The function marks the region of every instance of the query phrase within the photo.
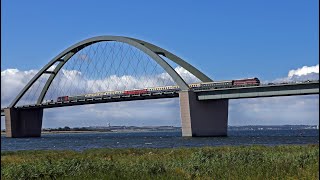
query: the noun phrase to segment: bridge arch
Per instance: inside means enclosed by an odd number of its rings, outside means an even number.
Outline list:
[[[148,55],[167,72],[181,89],[182,90],[190,90],[187,84],[182,78],[164,59],[159,56],[160,55],[164,56],[182,67],[187,70],[196,77],[200,80],[204,82],[212,81],[210,78],[188,63],[177,56],[164,49],[150,43],[137,39],[127,37],[119,36],[99,36],[87,39],[86,39],[71,46],[63,51],[55,57],[36,74],[21,91],[13,101],[8,108],[14,107],[28,90],[43,74],[50,74],[50,75],[43,88],[37,100],[37,104],[40,104],[43,100],[46,94],[48,89],[56,75],[64,65],[71,57],[84,48],[98,42],[107,41],[113,41],[125,43],[135,47],[142,51]],[[51,71],[47,70],[53,65],[58,62],[58,65]]]

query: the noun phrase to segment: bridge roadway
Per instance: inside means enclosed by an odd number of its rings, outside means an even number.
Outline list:
[[[218,99],[230,99],[251,98],[266,97],[281,96],[302,95],[315,94],[319,94],[319,81],[311,81],[311,82],[284,84],[265,85],[246,87],[227,88],[221,89],[198,89],[194,91],[197,95],[199,101]],[[179,97],[179,91],[174,91],[172,92],[152,93],[146,94],[126,96],[118,96],[103,98],[89,98],[85,100],[70,101],[60,102],[54,102],[38,104],[19,106],[16,107],[20,109],[44,108],[51,108],[69,106],[90,104],[105,103],[125,101],[142,100],[151,99],[170,98]],[[1,109],[1,116],[4,116],[4,109]]]
[[[315,94],[319,94],[319,81],[312,81],[310,82],[298,83],[284,84],[264,85],[247,87],[235,88],[224,89],[210,90],[202,90],[196,91],[197,93],[198,100],[202,101],[203,100],[225,99],[229,99],[252,98],[266,97],[283,96],[302,95]]]

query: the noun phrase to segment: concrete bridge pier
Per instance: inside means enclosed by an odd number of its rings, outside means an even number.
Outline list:
[[[5,115],[6,137],[9,137],[18,138],[23,137],[40,137],[41,135],[42,120],[43,114],[43,108],[25,109],[7,108],[5,109],[4,110]]]
[[[179,93],[182,127],[182,136],[191,136],[195,137],[208,136],[212,137],[217,136],[227,136],[228,114],[228,99],[218,100],[211,100],[201,101],[197,100],[197,95],[192,91],[182,91]]]

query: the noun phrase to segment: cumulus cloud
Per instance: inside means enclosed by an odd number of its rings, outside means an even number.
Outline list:
[[[128,125],[166,125],[171,124],[179,126],[180,122],[179,117],[179,103],[178,99],[158,99],[160,100],[116,103],[91,105],[72,107],[67,107],[62,111],[66,111],[69,113],[60,113],[62,108],[52,109],[48,109],[44,111],[44,118],[43,127],[72,126],[83,126],[94,125],[101,126],[109,124],[119,125],[123,124]],[[116,88],[115,86],[117,83],[117,88],[126,88],[127,89],[141,87],[139,88],[152,87],[158,80],[169,81],[173,86],[174,84],[170,76],[166,73],[157,74],[153,79],[147,79],[147,77],[141,77],[139,78],[127,75],[120,76],[112,75],[103,79],[93,80],[82,78],[82,73],[77,71],[61,69],[61,72],[57,78],[60,84],[66,84],[66,88],[73,85],[70,81],[77,85],[76,88],[81,89],[91,87],[95,87],[91,89],[94,92],[102,91],[102,89],[112,90]],[[22,71],[15,69],[8,69],[1,72],[1,97],[1,107],[7,107],[21,90],[39,70]],[[184,77],[189,77],[191,81],[196,78],[182,68],[179,67],[175,70]],[[94,86],[94,84],[111,84],[109,88],[102,86]],[[2,118],[2,127],[4,127],[4,118]],[[123,84],[124,80],[130,82],[126,84]],[[44,83],[44,81],[36,83]],[[23,102],[27,104],[31,102]]]
[[[319,63],[318,65],[307,67],[309,66],[304,66],[301,68],[299,68],[295,70],[290,70],[288,74],[288,77],[299,76],[303,76],[313,73],[319,74]]]
[[[48,109],[44,111],[44,117],[43,126],[46,127],[69,126],[71,127],[94,126],[108,126],[108,124],[113,125],[140,126],[163,125],[169,125],[180,126],[180,117],[179,102],[178,98],[173,98],[169,99],[147,100],[136,101],[122,102],[100,104],[96,104],[81,106],[68,107],[64,107],[63,111],[72,113],[65,113],[61,114],[61,108],[53,109]]]
[[[1,72],[1,107],[5,107],[9,105],[9,104],[15,97],[32,78],[38,71],[39,70],[20,71],[17,69],[8,69]]]
[[[231,100],[229,106],[229,124],[234,125],[272,125],[295,124],[314,125],[319,124],[319,95],[308,95],[306,96],[297,96],[275,97],[248,99]]]
[[[290,70],[287,77],[279,78],[275,80],[271,81],[272,82],[276,83],[283,82],[293,82],[298,81],[315,80],[319,80],[319,64],[318,64],[314,66],[304,66],[301,68],[296,69],[292,70]]]
[[[179,66],[175,68],[175,71],[188,83],[196,83],[201,82],[200,80],[188,71],[182,67]]]
[[[43,127],[54,127],[69,126],[73,127],[86,126],[104,126],[109,123],[112,125],[171,125],[180,126],[180,115],[179,98],[172,99],[146,100],[142,101],[126,102],[69,107],[50,109],[45,110],[44,117]],[[300,96],[252,99],[230,100],[229,111],[229,125],[254,125],[263,124],[267,125],[292,124],[319,124],[319,104],[318,95],[310,95],[308,96]],[[85,78],[81,72],[63,69],[58,83],[64,83],[71,87],[75,84],[79,91],[85,88],[90,87],[93,92],[118,88],[123,88],[127,89],[140,87],[141,88],[151,86],[160,81],[167,81],[173,83],[172,79],[165,73],[158,74],[151,79],[146,77],[137,77],[126,75],[121,76],[113,75],[100,79],[93,79]],[[1,72],[1,107],[7,106],[28,82],[39,70],[21,71],[17,69],[8,69]],[[279,78],[270,82],[289,81],[293,81],[309,79],[318,79],[319,71],[319,65],[309,67],[305,66],[294,70],[290,70],[287,77]],[[181,67],[174,68],[188,83],[200,81]],[[108,88],[104,84],[112,84]],[[2,117],[2,126],[3,128],[4,122]],[[114,87],[116,83],[118,87]]]
[[[57,75],[47,93],[45,99],[55,99],[60,96],[71,95],[77,95],[96,92],[119,90],[142,89],[140,88],[170,85],[175,85],[175,84],[171,77],[166,73],[157,74],[151,77],[145,75],[140,77],[129,75],[111,75],[101,79],[95,79],[86,77],[83,73],[76,70],[71,70],[61,69],[60,73]],[[1,108],[8,106],[9,104],[22,89],[39,70],[22,71],[15,69],[8,69],[1,72],[1,80],[2,85],[1,96],[2,96],[1,103]],[[42,89],[37,87],[43,87],[46,81],[45,81],[48,76],[41,76],[41,79],[36,82],[30,96],[22,98],[19,104],[34,104],[41,90]],[[199,80],[182,67],[176,67],[175,70],[188,83],[199,82]],[[56,65],[54,65],[48,70],[53,70]],[[62,88],[52,88],[54,87],[64,87]]]

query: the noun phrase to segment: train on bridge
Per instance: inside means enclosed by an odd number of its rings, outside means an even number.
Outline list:
[[[150,94],[148,95],[155,94],[153,95],[159,94],[174,93],[180,91],[180,90],[179,86],[163,86],[161,87],[156,87],[140,89],[131,90],[117,91],[109,91],[87,94],[83,95],[69,96],[62,96],[57,98],[57,102],[74,101],[80,100],[84,100],[96,98],[112,98],[110,97],[136,96],[145,95]],[[254,77],[255,78],[250,78],[235,80],[216,81],[210,82],[197,83],[189,84],[190,89],[196,90],[215,89],[231,88],[236,87],[258,86],[260,85],[260,81],[258,78]]]

